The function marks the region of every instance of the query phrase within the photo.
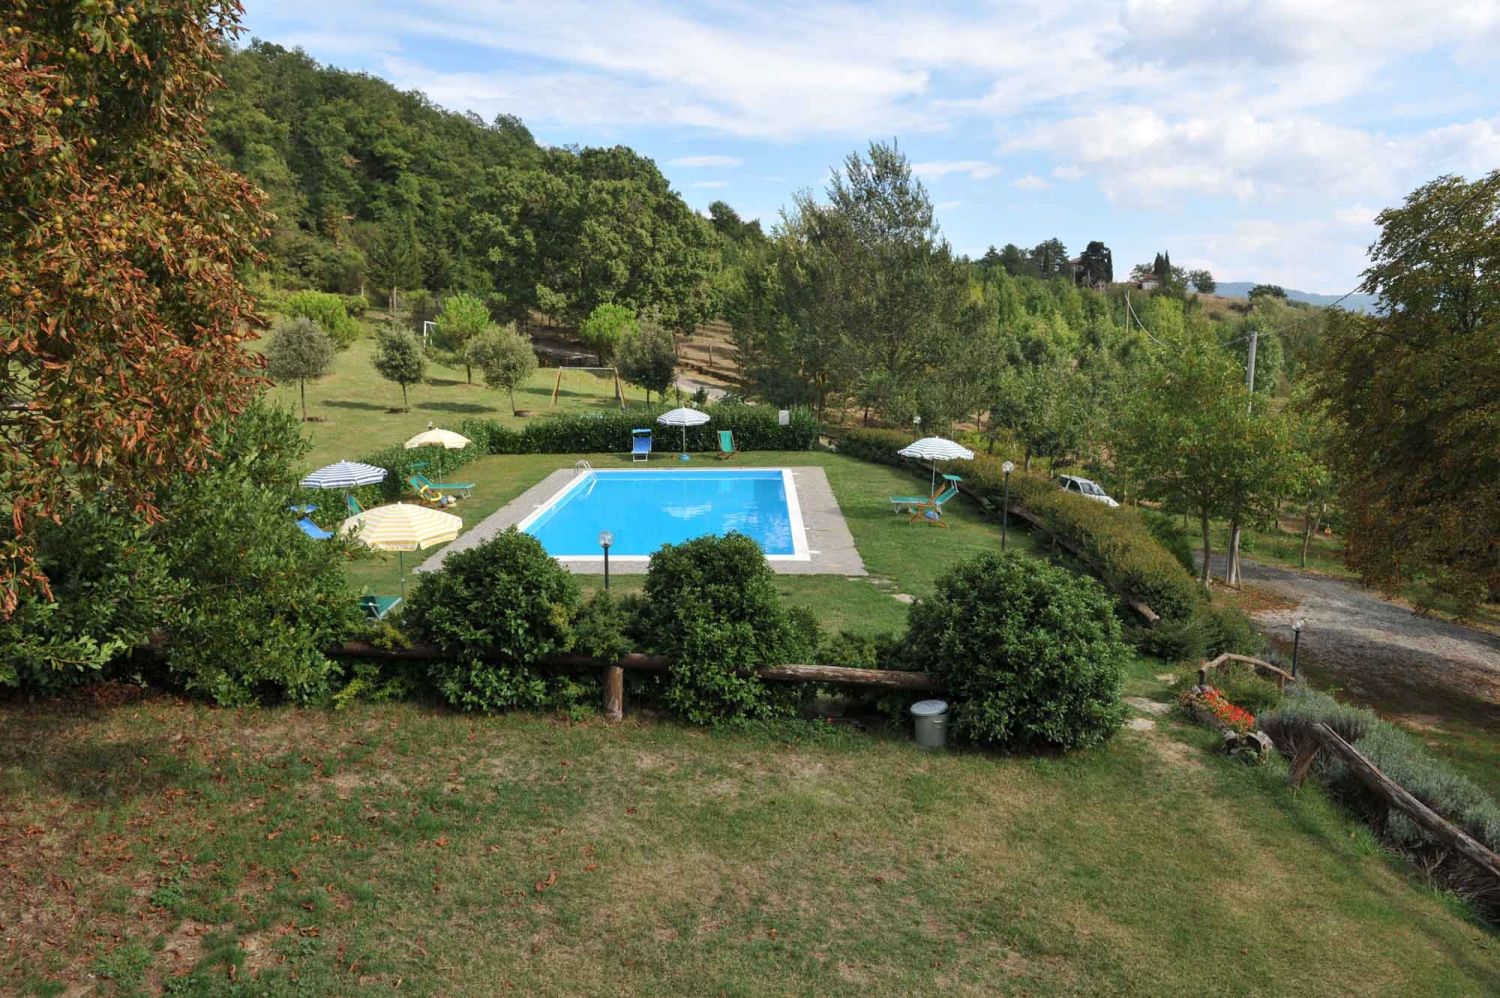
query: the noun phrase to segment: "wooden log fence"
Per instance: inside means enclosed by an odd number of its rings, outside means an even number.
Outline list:
[[[785,664],[755,669],[752,674],[767,682],[818,683],[856,687],[939,693],[944,687],[936,677],[922,672],[856,668],[811,664]],[[604,670],[604,714],[609,721],[622,720],[624,710],[624,672],[629,671],[664,673],[670,669],[669,659],[632,652],[615,661],[570,654],[550,655],[541,663],[543,667],[567,671]],[[398,649],[387,649],[365,642],[349,641],[327,649],[329,656],[396,661],[441,661],[448,657],[436,647],[420,644]]]
[[[1199,668],[1199,686],[1207,685],[1209,673],[1231,662],[1243,663],[1251,666],[1257,674],[1268,678],[1277,683],[1279,689],[1284,690],[1286,682],[1296,682],[1296,678],[1286,671],[1268,662],[1251,657],[1230,653],[1224,653],[1212,660],[1201,664]]]
[[[1319,751],[1325,751],[1339,758],[1359,780],[1378,797],[1405,815],[1439,841],[1466,859],[1493,879],[1496,885],[1500,887],[1500,856],[1425,805],[1398,783],[1393,780],[1323,722],[1315,722],[1310,726],[1311,740],[1306,742],[1293,760],[1289,779],[1293,787],[1300,787]]]

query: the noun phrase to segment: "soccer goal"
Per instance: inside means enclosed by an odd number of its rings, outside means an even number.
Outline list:
[[[611,367],[558,366],[550,407],[556,409],[562,388],[564,372],[574,371],[593,376],[599,383],[600,394],[603,394],[607,384],[622,411],[627,407],[623,385],[616,368]]]

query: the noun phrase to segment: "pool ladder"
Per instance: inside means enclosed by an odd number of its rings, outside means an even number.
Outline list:
[[[591,473],[593,470],[591,464],[586,460],[578,460],[575,464],[573,469],[574,473],[573,477],[576,479],[579,475],[586,473]]]

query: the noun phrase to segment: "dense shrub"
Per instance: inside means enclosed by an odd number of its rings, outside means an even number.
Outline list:
[[[1169,514],[1154,509],[1140,508],[1142,521],[1153,538],[1169,552],[1189,574],[1195,574],[1197,569],[1192,540],[1182,528],[1179,519]]]
[[[1258,675],[1252,666],[1242,663],[1227,663],[1211,673],[1209,680],[1229,701],[1245,709],[1257,717],[1279,706],[1283,695],[1277,684]]]
[[[303,316],[317,323],[329,336],[340,349],[346,348],[358,338],[360,331],[359,323],[349,315],[344,296],[317,291],[299,291],[287,296],[281,306],[287,316]]]
[[[455,480],[454,473],[484,453],[478,445],[472,442],[467,447],[455,450],[439,450],[433,447],[423,447],[407,449],[400,445],[395,445],[359,458],[361,462],[387,469],[387,477],[378,485],[369,487],[369,495],[386,500],[396,500],[412,491],[407,479],[414,473],[420,472],[435,480]],[[324,496],[324,501],[336,500],[338,505],[343,505],[343,493],[339,492],[330,499]]]
[[[1197,613],[1184,618],[1163,620],[1154,626],[1134,625],[1126,628],[1126,635],[1129,641],[1144,653],[1173,663],[1198,662],[1206,658],[1208,645],[1207,620]]]
[[[1417,739],[1369,711],[1340,703],[1326,694],[1296,684],[1288,688],[1278,708],[1261,716],[1261,725],[1282,752],[1292,755],[1310,738],[1311,724],[1321,721],[1355,747],[1379,769],[1424,804],[1491,849],[1500,851],[1500,805],[1479,787],[1431,754]],[[1473,899],[1491,920],[1500,917],[1500,891],[1493,882],[1372,793],[1345,765],[1325,753],[1319,757],[1312,772],[1332,794],[1373,826],[1385,839],[1408,854],[1437,882]]]
[[[124,650],[151,639],[160,654],[168,680],[227,706],[273,697],[309,701],[324,698],[337,678],[336,666],[322,654],[327,645],[343,638],[356,623],[357,608],[344,576],[345,541],[313,542],[301,534],[286,507],[298,493],[294,468],[307,448],[295,416],[261,405],[214,429],[216,458],[198,474],[176,477],[157,497],[163,519],[148,524],[130,510],[113,508],[104,497],[70,512],[47,538],[43,556],[58,561],[52,603],[24,603],[21,612],[0,626],[0,642],[6,646],[0,680],[46,691],[90,677]]]
[[[1010,475],[1011,502],[1041,519],[1048,531],[1078,550],[1085,561],[1122,597],[1143,601],[1165,620],[1189,618],[1202,602],[1202,589],[1174,556],[1153,538],[1137,511],[1123,508],[1114,509],[1063,491],[1047,478],[1017,472]],[[916,466],[895,453],[910,441],[910,433],[897,430],[848,429],[839,431],[838,452],[898,467]],[[966,485],[996,505],[1003,501],[1004,481],[1000,458],[978,453],[974,459],[956,466]]]
[[[1205,604],[1198,609],[1194,616],[1201,620],[1205,641],[1204,656],[1211,658],[1226,653],[1258,657],[1264,652],[1266,645],[1265,637],[1256,629],[1252,620],[1245,612],[1235,607],[1211,604]]]
[[[1124,717],[1120,694],[1124,664],[1128,654],[1109,596],[1097,582],[1058,567],[1024,559],[987,554],[963,563],[938,580],[933,595],[912,606],[907,635],[908,654],[944,680],[954,703],[954,730],[961,737],[984,746],[1024,748],[1041,747],[1079,748],[1100,744],[1111,736]]]
[[[671,671],[664,693],[665,704],[691,722],[704,723],[727,717],[768,717],[787,713],[803,692],[795,685],[775,688],[747,673],[758,667],[804,660],[817,644],[816,623],[803,611],[793,611],[783,604],[772,573],[758,544],[744,535],[733,533],[722,537],[708,536],[661,548],[650,560],[644,591],[643,630],[651,648],[671,659]]]
[[[536,453],[605,453],[629,451],[633,427],[650,427],[655,431],[657,452],[672,453],[682,448],[682,429],[657,425],[656,418],[667,409],[654,407],[624,410],[560,414],[530,421],[519,433],[490,420],[465,420],[460,431],[478,443],[483,440],[489,454]],[[779,426],[776,408],[722,403],[705,407],[711,422],[702,426],[687,428],[687,449],[691,452],[712,452],[718,450],[717,431],[732,430],[738,450],[806,450],[813,446],[819,435],[818,423],[809,409],[791,409],[789,426]]]
[[[493,711],[516,707],[568,706],[589,692],[573,682],[539,672],[535,667],[546,657],[573,647],[572,620],[581,603],[577,580],[545,551],[535,537],[511,529],[481,544],[449,555],[440,571],[423,575],[407,602],[404,620],[416,636],[437,647],[447,659],[435,667],[435,684],[451,704],[465,710]]]

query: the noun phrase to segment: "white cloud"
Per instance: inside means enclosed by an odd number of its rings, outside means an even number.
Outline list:
[[[1061,165],[1053,168],[1052,175],[1058,179],[1071,182],[1081,179],[1085,176],[1085,172],[1081,169],[1072,165]]]
[[[696,168],[737,167],[743,164],[742,158],[724,155],[696,155],[675,158],[668,161],[668,165],[681,167]]]
[[[1043,191],[1052,187],[1049,181],[1035,174],[1028,174],[1013,181],[1011,185],[1021,190],[1034,191]]]
[[[912,163],[912,171],[916,176],[926,179],[939,179],[952,174],[961,174],[976,180],[992,178],[1001,172],[999,167],[985,160],[938,160]]]
[[[724,181],[700,181],[690,184],[691,187],[697,189],[720,189],[728,187],[728,183]]]

